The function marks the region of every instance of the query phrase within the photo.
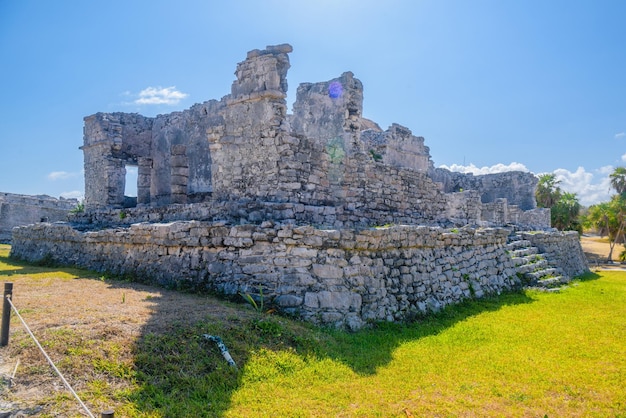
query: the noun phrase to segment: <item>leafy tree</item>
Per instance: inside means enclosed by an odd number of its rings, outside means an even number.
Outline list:
[[[535,192],[535,196],[538,207],[550,208],[556,204],[560,200],[562,193],[558,185],[560,181],[556,179],[556,175],[552,173],[553,174],[544,174],[540,175],[537,187]]]
[[[573,230],[578,231],[580,235],[582,232],[582,226],[579,220],[579,215],[581,206],[575,193],[564,192],[559,199],[551,208],[551,220],[552,226],[560,230]]]
[[[582,227],[578,218],[581,207],[578,201],[576,194],[572,193],[563,192],[558,185],[560,181],[556,179],[556,175],[552,173],[540,175],[535,194],[538,207],[551,208],[551,222],[552,226],[560,230],[575,230],[582,234]]]
[[[624,243],[624,234],[626,227],[626,168],[622,167],[617,167],[610,176],[611,186],[618,194],[614,195],[609,202],[604,202],[590,207],[584,221],[585,226],[596,229],[601,236],[607,235],[609,239],[610,249],[607,261],[612,262],[612,257],[614,248],[617,243]]]
[[[601,203],[590,207],[584,221],[584,226],[596,229],[601,236],[608,236],[610,245],[610,250],[606,261],[612,262],[613,251],[616,244],[624,241],[624,233],[626,209],[626,200],[620,195],[614,195],[610,201]]]
[[[589,207],[586,214],[583,219],[583,226],[588,229],[594,229],[600,236],[605,236],[609,235],[609,231],[614,227],[615,218],[610,208],[610,202],[603,202]]]

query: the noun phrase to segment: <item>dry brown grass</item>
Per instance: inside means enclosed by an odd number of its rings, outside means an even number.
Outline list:
[[[13,302],[38,340],[77,392],[94,393],[93,382],[106,380],[108,394],[132,389],[128,379],[111,377],[111,370],[103,370],[102,364],[65,364],[70,350],[81,350],[93,352],[95,358],[108,359],[132,369],[135,343],[142,335],[167,333],[179,324],[246,316],[247,311],[207,296],[199,296],[122,281],[102,280],[95,276],[84,276],[87,272],[71,269],[50,269],[52,274],[43,269],[38,273],[31,268],[16,264],[14,272],[0,271],[0,282],[14,282]],[[9,403],[27,412],[46,399],[56,403],[59,397],[67,397],[66,408],[49,416],[81,416],[78,406],[27,334],[20,320],[13,314],[11,320],[10,344],[0,349],[0,378],[4,378],[4,384],[0,381],[0,413]],[[95,403],[93,414],[117,406]],[[14,371],[17,364],[17,370],[9,391],[6,380]]]

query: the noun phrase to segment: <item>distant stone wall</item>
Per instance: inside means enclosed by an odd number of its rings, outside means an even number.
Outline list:
[[[551,212],[549,208],[538,208],[527,210],[522,210],[518,207],[514,205],[510,205],[506,198],[498,198],[493,202],[481,204],[481,219],[488,224],[493,225],[501,225],[514,224],[521,228],[536,230],[540,230],[549,228],[551,224]]]
[[[559,232],[548,232],[536,231],[534,232],[521,232],[520,235],[525,239],[530,241],[533,246],[537,247],[550,264],[558,267],[563,272],[570,277],[574,277],[582,274],[588,271],[588,267],[585,256],[582,249],[579,236],[576,231]]]
[[[529,210],[537,208],[534,193],[538,182],[538,178],[534,174],[525,172],[506,172],[494,174],[477,175],[454,172],[441,168],[436,168],[429,171],[433,180],[442,184],[444,193],[449,193],[470,190],[475,190],[480,193],[482,203],[494,203],[497,199],[506,198],[509,204],[517,206],[522,210]]]
[[[398,226],[383,228],[335,230],[264,222],[260,225],[229,226],[223,223],[188,221],[165,224],[137,224],[129,227],[80,233],[68,224],[40,224],[15,229],[11,256],[33,261],[48,257],[58,262],[116,274],[133,276],[136,280],[236,295],[241,292],[257,294],[261,285],[265,297],[286,312],[312,322],[355,329],[370,320],[397,320],[412,314],[437,310],[446,305],[489,294],[496,294],[519,285],[514,265],[506,251],[507,229],[467,229],[451,230],[421,226]]]
[[[470,224],[477,225],[481,220],[481,215],[482,205],[480,201],[480,194],[476,191],[463,191],[465,192],[451,193],[447,194],[448,202],[446,209],[446,217],[457,224],[464,225]],[[506,222],[501,222],[496,225],[504,225]]]
[[[0,193],[0,243],[10,243],[12,230],[16,226],[26,225],[39,222],[45,222],[66,221],[69,211],[77,206],[78,201],[74,199],[56,199],[49,196],[34,196],[5,193]]]

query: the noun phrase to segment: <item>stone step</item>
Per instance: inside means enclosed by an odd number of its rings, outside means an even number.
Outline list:
[[[529,266],[534,266],[535,269],[548,265],[547,260],[540,254],[530,254],[532,255],[516,257],[512,257],[513,262],[518,266],[528,265]]]
[[[560,287],[563,284],[562,279],[564,279],[560,276],[556,277],[552,277],[547,279],[538,280],[536,284],[537,287],[550,288]]]
[[[530,273],[541,270],[545,269],[550,268],[550,267],[548,263],[545,259],[539,260],[541,261],[530,263],[522,263],[518,265],[517,266],[518,272],[523,274]]]
[[[527,287],[547,292],[558,292],[566,284],[570,282],[569,277],[560,275],[560,270],[555,268],[550,267],[549,263],[536,247],[532,246],[531,242],[516,234],[510,234],[507,240],[507,250],[510,255],[518,273],[523,275],[524,280],[528,285]]]
[[[530,272],[524,274],[526,278],[530,279],[531,281],[538,280],[548,276],[555,276],[558,272],[559,271],[555,268],[544,268]]]
[[[538,254],[539,250],[535,247],[524,247],[514,250],[510,250],[509,253],[512,257],[525,257],[531,255]]]
[[[536,269],[547,268],[551,267],[550,266],[548,262],[545,258],[541,257],[537,259],[535,258],[536,261],[533,261],[527,265],[534,267]]]
[[[508,241],[507,244],[507,249],[512,250],[518,249],[521,248],[528,247],[532,246],[532,243],[528,240],[518,239],[520,240],[512,241]]]

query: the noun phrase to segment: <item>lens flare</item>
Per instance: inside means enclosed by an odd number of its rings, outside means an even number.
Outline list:
[[[329,95],[332,99],[336,99],[342,96],[343,92],[343,88],[341,84],[341,83],[335,81],[330,83],[329,88]]]

